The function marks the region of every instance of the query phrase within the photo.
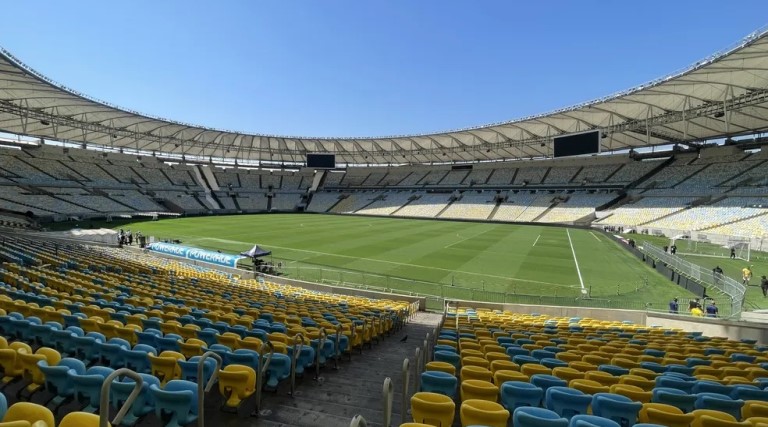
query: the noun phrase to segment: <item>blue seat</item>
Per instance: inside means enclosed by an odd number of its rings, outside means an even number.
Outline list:
[[[646,349],[642,352],[646,355],[663,358],[666,354],[666,351],[654,349]]]
[[[665,372],[661,375],[668,377],[676,378],[685,381],[689,382],[693,382],[697,381],[697,378],[693,376],[677,372]]]
[[[528,363],[532,363],[539,364],[539,360],[531,356],[523,355],[515,355],[512,359],[513,362],[516,363],[521,366]],[[510,350],[509,348],[508,351]]]
[[[37,364],[45,378],[45,389],[56,396],[51,400],[57,408],[66,400],[74,395],[74,389],[73,384],[68,374],[71,370],[74,374],[83,375],[86,373],[86,366],[82,361],[72,358],[62,358],[56,366],[50,366],[46,364]]]
[[[137,337],[137,344],[142,344],[150,346],[154,348],[158,347],[156,339],[159,337],[162,337],[162,332],[158,329],[154,329],[150,328],[143,331],[136,331],[135,333]]]
[[[703,351],[706,356],[713,355],[724,355],[726,351],[724,349],[718,348],[707,348]]]
[[[106,377],[115,371],[111,368],[100,366],[95,366],[87,369],[86,374],[79,374],[72,370],[67,371],[74,388],[74,395],[78,402],[87,404],[81,411],[93,413],[99,409],[100,403],[100,396],[101,388]]]
[[[514,410],[512,417],[514,427],[568,427],[569,421],[553,411],[544,408],[528,407],[520,407]]]
[[[158,385],[154,384],[150,385],[149,394],[154,398],[155,408],[155,412],[158,418],[162,418],[164,414],[170,415],[170,420],[167,422],[166,427],[179,427],[196,421],[198,414],[197,398],[198,394],[198,388],[197,384],[189,381],[181,380],[170,380],[162,390]]]
[[[155,337],[156,344],[155,348],[156,348],[160,354],[164,351],[169,351],[180,352],[180,348],[179,341],[182,339],[179,335],[169,334],[163,337]]]
[[[598,366],[598,370],[604,372],[608,373],[614,376],[620,376],[629,374],[629,369],[628,369],[614,365],[607,364],[603,364]]]
[[[258,352],[248,349],[239,349],[234,352],[228,352],[223,360],[225,365],[235,364],[247,366],[258,372],[260,356]]]
[[[666,366],[660,364],[655,362],[640,362],[640,367],[644,369],[647,369],[660,374],[666,372],[667,369]]]
[[[625,396],[612,393],[595,393],[592,398],[592,413],[597,416],[609,419],[617,423],[623,427],[629,427],[636,423],[639,411],[642,407],[642,403],[636,402]]]
[[[703,393],[715,393],[725,395],[730,397],[731,393],[735,390],[732,386],[725,385],[714,381],[704,380],[699,380],[694,383],[690,393],[696,394]]]
[[[528,356],[530,356],[530,352],[529,350],[518,347],[508,347],[506,350],[506,354],[510,356],[512,358],[519,355]],[[538,360],[537,362],[534,363],[538,363]]]
[[[6,413],[8,409],[8,403],[6,398],[4,394],[0,393],[0,421],[4,418]]]
[[[115,368],[123,367],[125,362],[122,357],[121,350],[130,350],[131,346],[129,342],[124,339],[118,338],[111,338],[105,343],[96,343],[101,362],[105,365]]]
[[[550,387],[568,387],[568,382],[562,379],[552,375],[546,374],[534,374],[530,379],[530,383],[542,389],[545,394]]]
[[[652,403],[660,403],[670,405],[681,409],[685,414],[693,411],[695,407],[696,395],[686,393],[686,392],[675,388],[661,387],[655,387],[652,392]]]
[[[692,357],[686,359],[686,365],[689,367],[703,366],[707,366],[711,365],[711,360]]]
[[[186,381],[197,382],[198,378],[198,372],[201,356],[192,356],[189,360],[185,361],[180,360],[177,362],[181,369],[181,379]],[[216,368],[216,361],[212,358],[205,359],[205,365],[203,368],[203,384],[207,384],[209,380],[213,375]]]
[[[324,340],[323,345],[321,350],[318,350],[319,340],[315,339],[310,340],[310,344],[311,348],[313,348],[315,352],[319,352],[319,362],[321,366],[325,364],[327,359],[333,358],[334,354],[334,343],[328,340]]]
[[[75,326],[70,326],[63,330],[55,330],[51,332],[51,338],[52,344],[51,346],[58,350],[63,355],[76,355],[76,347],[71,338],[75,336],[79,336],[81,337],[85,335],[84,331],[80,328]]]
[[[655,383],[657,387],[672,388],[680,390],[688,394],[691,394],[695,382],[687,381],[671,376],[667,375],[661,375],[656,378]]]
[[[159,331],[161,328],[162,319],[157,317],[151,317],[147,319],[141,319],[142,324],[142,328],[145,332],[149,329],[153,329]]]
[[[749,355],[741,353],[735,353],[731,354],[730,358],[732,362],[745,362],[752,363],[756,360],[756,356]]]
[[[152,384],[160,388],[160,382],[158,378],[149,374],[140,373],[143,380],[142,388],[139,394],[130,409],[126,414],[122,421],[121,425],[132,426],[143,416],[153,411],[155,407],[154,398],[150,395],[149,389]],[[116,408],[120,408],[133,390],[135,382],[130,378],[126,377],[120,381],[114,380],[111,386],[111,398],[112,406]]]
[[[730,397],[734,399],[749,400],[755,400],[759,401],[768,402],[768,390],[763,390],[755,386],[745,385],[742,384],[733,386]]]
[[[737,419],[741,419],[741,409],[744,404],[744,400],[734,400],[729,397],[731,396],[715,393],[707,393],[705,392],[696,394],[696,400],[694,405],[695,409],[708,409],[715,410],[727,413]]]
[[[443,344],[439,344],[434,346],[433,353],[439,351],[446,351],[456,353],[458,353],[456,349],[454,347],[447,345]]]
[[[605,418],[599,416],[589,415],[576,415],[570,419],[569,427],[621,427],[620,424],[613,420]]]
[[[567,363],[561,360],[554,358],[543,358],[540,362],[542,365],[548,368],[553,369],[557,367],[568,367]]]
[[[439,371],[426,371],[421,374],[420,391],[437,393],[445,395],[452,398],[455,398],[458,385],[458,380],[455,376],[445,372]]]
[[[44,324],[32,324],[29,328],[30,334],[33,338],[33,342],[40,346],[51,346],[51,335],[54,330],[62,330],[61,325],[56,322],[47,322]]]
[[[95,332],[88,332],[84,337],[73,336],[70,340],[76,351],[76,355],[82,360],[89,363],[98,360],[99,356],[97,343],[103,343],[107,340],[103,334]]]
[[[309,346],[302,345],[296,362],[296,375],[303,375],[305,369],[313,365],[315,358],[315,349]],[[288,346],[287,349],[289,357],[293,358],[293,346]],[[334,343],[330,341],[326,341],[326,343],[330,342],[332,351],[335,347]],[[236,350],[235,354],[236,352],[240,350]]]
[[[328,340],[332,341],[332,342],[338,347],[334,349],[335,353],[338,352],[338,354],[344,354],[349,347],[349,337],[343,334],[339,336],[339,344],[336,343],[336,334],[332,334],[328,336]]]
[[[501,404],[508,410],[512,412],[519,407],[527,406],[540,407],[544,396],[544,390],[541,388],[529,383],[518,381],[507,381],[501,384],[500,395]]]
[[[508,337],[500,336],[496,338],[497,342],[500,346],[504,344],[510,344],[514,343],[514,339],[513,339],[510,337]]]
[[[691,376],[694,375],[695,368],[679,364],[669,364],[671,365],[667,365],[667,372],[675,372],[680,373]]]
[[[206,343],[208,348],[209,348],[213,345],[218,343],[216,337],[219,332],[215,329],[207,327],[197,332],[197,337]]]
[[[460,355],[454,352],[441,351],[437,351],[434,355],[434,361],[446,362],[452,364],[456,368],[456,372],[460,372],[461,366],[461,359]]]
[[[592,401],[592,395],[586,394],[579,390],[566,387],[554,386],[547,389],[545,395],[545,404],[546,408],[551,410],[564,417],[569,419],[576,415],[585,414]]]
[[[119,355],[124,363],[124,366],[137,372],[138,373],[144,373],[149,374],[151,371],[151,365],[147,355],[150,354],[157,356],[157,352],[155,348],[144,344],[137,344],[131,349],[122,348]]]
[[[265,386],[271,389],[276,389],[279,382],[286,379],[290,376],[291,366],[291,358],[284,354],[278,353],[274,353],[267,369],[268,377]]]
[[[546,350],[540,349],[538,349],[531,352],[531,356],[539,360],[540,361],[546,358],[553,359],[556,357],[556,354],[552,352]]]

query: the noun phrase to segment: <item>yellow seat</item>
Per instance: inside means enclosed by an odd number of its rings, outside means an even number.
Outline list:
[[[38,362],[43,361],[49,366],[57,365],[61,359],[61,354],[55,349],[47,347],[41,347],[34,354],[22,353],[18,353],[23,371],[23,376],[32,382],[26,388],[28,392],[33,392],[45,384],[45,376],[39,368]]]
[[[630,369],[630,375],[633,375],[642,377],[649,380],[655,380],[655,379],[658,375],[657,373],[651,370],[642,368],[632,368],[634,369]]]
[[[521,372],[529,377],[536,374],[546,374],[551,375],[552,371],[551,369],[547,367],[540,364],[532,363],[526,363],[520,367]]]
[[[258,352],[261,351],[261,347],[264,343],[259,338],[253,337],[247,337],[244,339],[240,340],[238,344],[238,348],[244,349],[248,349],[253,350]]]
[[[621,384],[632,385],[640,388],[647,392],[651,392],[655,386],[655,381],[649,380],[645,378],[639,376],[633,375],[621,375],[619,383]]]
[[[486,381],[490,382],[492,378],[492,373],[488,369],[478,366],[468,365],[470,366],[462,366],[460,373],[460,380],[462,381],[470,379],[474,379]]]
[[[432,425],[428,424],[419,423],[413,422],[410,422],[408,423],[399,424],[401,425],[398,427],[433,427]]]
[[[179,342],[180,353],[188,359],[195,356],[201,356],[205,351],[205,342],[197,339],[190,339],[185,342]]]
[[[768,427],[768,417],[750,417],[743,420],[746,422],[750,425],[754,427]]]
[[[581,361],[573,361],[568,363],[568,367],[583,372],[596,371],[598,368],[598,366],[593,364]]]
[[[179,379],[181,374],[181,369],[177,362],[180,360],[185,361],[186,359],[183,354],[172,351],[163,351],[159,356],[155,356],[149,352],[147,356],[150,362],[151,370],[151,374],[157,377],[161,381],[161,385],[165,385],[169,381],[175,379]]]
[[[520,371],[520,365],[508,360],[495,360],[491,362],[491,371],[494,373],[499,370],[507,370]]]
[[[455,415],[455,404],[451,398],[442,394],[427,392],[417,392],[411,398],[411,410],[414,422],[427,424],[440,427],[448,427],[452,426]]]
[[[597,382],[601,384],[609,387],[615,384],[619,384],[620,378],[609,373],[601,371],[591,371],[585,373],[585,379]]]
[[[240,339],[240,336],[234,333],[230,332],[226,332],[222,334],[217,334],[215,338],[218,344],[225,345],[234,351],[234,350],[238,348],[237,346]]]
[[[755,400],[746,400],[743,405],[741,411],[742,419],[757,417],[768,417],[768,402]]]
[[[475,426],[500,427],[507,427],[507,423],[511,414],[501,405],[497,403],[484,400],[471,399],[463,401],[460,410],[461,427]]]
[[[219,370],[219,389],[221,393],[227,400],[225,403],[226,406],[234,408],[238,407],[242,401],[250,396],[255,392],[256,377],[256,373],[251,367],[234,364],[226,366],[223,370]]]
[[[510,356],[505,353],[499,352],[489,352],[485,354],[485,359],[489,361],[491,363],[498,360],[505,361],[509,361],[509,357]]]
[[[21,377],[23,374],[23,366],[19,354],[32,354],[32,348],[27,344],[17,341],[12,343],[5,349],[0,349],[0,365],[4,372],[4,377],[2,380],[3,383],[8,383],[17,378]]]
[[[471,366],[476,366],[488,369],[490,366],[489,362],[483,357],[468,356],[462,358],[461,363],[462,367]]]
[[[499,394],[499,387],[488,381],[476,380],[470,380],[461,381],[460,392],[462,402],[463,401],[473,399],[490,400],[488,401],[496,402]]]
[[[738,427],[738,426],[749,427],[751,424],[747,422],[743,423],[739,423],[734,417],[729,414],[720,411],[703,409],[698,409],[691,412],[695,419],[691,423],[691,427],[725,427],[729,426]]]
[[[643,403],[651,403],[652,393],[635,386],[624,384],[614,384],[609,387],[610,392],[628,397],[633,400]]]
[[[638,421],[641,423],[648,423],[661,425],[669,427],[689,427],[695,417],[693,414],[686,414],[680,409],[670,405],[655,403],[644,403],[638,414]]]
[[[586,374],[585,373],[569,367],[557,367],[552,370],[552,375],[569,382],[575,379],[584,379]]]
[[[567,352],[560,352],[556,354],[556,359],[569,363],[578,361],[582,361],[581,360],[583,356],[581,354],[569,352],[565,351]]]
[[[504,382],[509,381],[516,381],[529,382],[530,377],[520,372],[509,370],[497,370],[493,375],[493,383],[500,387]]]
[[[83,412],[71,412],[64,416],[59,425],[59,427],[99,427],[99,415]],[[108,427],[112,424],[107,423]]]
[[[54,416],[50,409],[49,409],[44,406],[28,402],[17,402],[9,408],[3,420],[4,424],[6,422],[25,421],[36,427],[41,424],[35,424],[41,421],[45,423],[42,427],[56,427]]]
[[[454,376],[456,375],[456,370],[455,366],[451,364],[446,362],[436,361],[430,361],[425,366],[425,371],[439,371],[448,373]]]
[[[598,382],[592,380],[582,379],[574,379],[569,382],[569,387],[575,389],[576,389],[588,394],[602,393],[606,393],[610,392],[610,387],[602,384]]]

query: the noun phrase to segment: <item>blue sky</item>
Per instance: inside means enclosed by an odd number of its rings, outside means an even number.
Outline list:
[[[768,23],[768,1],[751,1],[518,1],[393,0],[389,1],[165,1],[137,0],[128,2],[84,1],[72,2],[29,0],[3,3],[4,22],[0,27],[0,44],[31,67],[62,84],[92,96],[128,108],[174,120],[220,128],[259,133],[310,136],[377,136],[432,132],[507,120],[556,109],[616,92],[676,71],[732,44]]]

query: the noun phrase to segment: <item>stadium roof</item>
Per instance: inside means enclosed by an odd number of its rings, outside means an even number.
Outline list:
[[[336,153],[338,163],[361,164],[456,162],[551,156],[551,137],[594,129],[603,131],[602,150],[612,150],[682,142],[693,142],[768,129],[768,30],[764,29],[752,34],[730,49],[715,54],[677,73],[613,95],[543,114],[470,128],[428,134],[369,137],[320,138],[254,134],[203,127],[151,116],[94,99],[53,81],[27,66],[4,49],[0,49],[0,130],[16,134],[111,148],[182,155],[197,159],[224,158],[240,160],[303,163],[305,153]]]

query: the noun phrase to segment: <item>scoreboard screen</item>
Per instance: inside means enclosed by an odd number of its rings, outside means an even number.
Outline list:
[[[308,154],[306,159],[308,168],[325,169],[334,169],[336,166],[335,158],[335,154]]]
[[[554,157],[561,157],[600,153],[600,146],[601,132],[599,131],[591,131],[563,136],[555,137],[553,141],[554,149]]]

